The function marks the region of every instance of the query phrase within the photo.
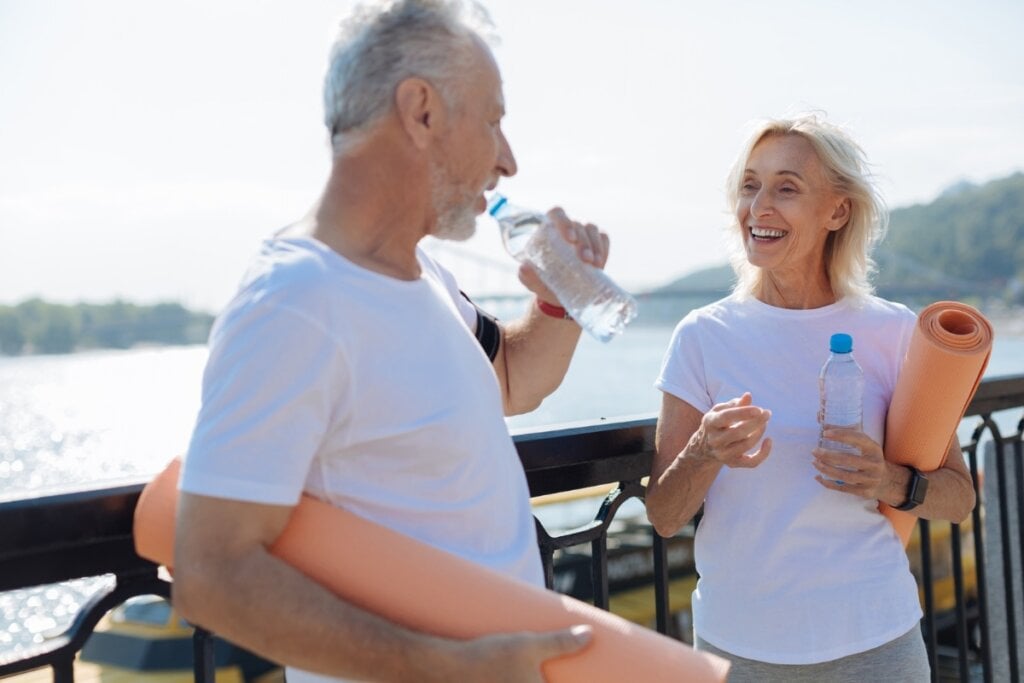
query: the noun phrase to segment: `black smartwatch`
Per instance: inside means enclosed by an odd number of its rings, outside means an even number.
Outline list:
[[[907,466],[911,473],[911,477],[908,483],[906,495],[906,501],[901,505],[895,508],[896,510],[905,511],[911,510],[925,501],[928,485],[928,479],[920,472],[915,468]]]

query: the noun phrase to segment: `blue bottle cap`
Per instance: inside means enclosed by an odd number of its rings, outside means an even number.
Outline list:
[[[498,211],[507,203],[507,198],[502,195],[494,192],[488,199],[487,213],[491,216],[495,216]]]
[[[844,333],[836,333],[831,336],[830,341],[830,351],[833,353],[848,353],[852,352],[853,343],[851,335]]]

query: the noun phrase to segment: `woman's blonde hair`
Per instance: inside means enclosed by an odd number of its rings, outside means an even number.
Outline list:
[[[864,152],[846,131],[815,114],[806,114],[790,119],[776,119],[764,121],[758,125],[743,148],[728,177],[726,192],[729,211],[735,217],[743,175],[754,148],[768,136],[798,135],[807,140],[815,151],[833,192],[850,200],[851,208],[848,222],[841,229],[829,232],[824,256],[827,277],[837,298],[866,296],[874,292],[869,277],[875,268],[870,252],[884,235],[888,222],[888,211],[871,175]],[[742,295],[753,295],[759,285],[762,271],[747,260],[743,247],[744,231],[735,221],[731,226],[738,250],[734,248],[731,261],[738,280],[733,292]]]

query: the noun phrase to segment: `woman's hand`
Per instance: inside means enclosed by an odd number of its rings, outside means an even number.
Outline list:
[[[893,466],[884,459],[883,447],[860,430],[842,428],[827,429],[823,434],[825,438],[855,447],[862,455],[857,455],[819,447],[812,450],[815,459],[813,463],[820,474],[815,477],[818,482],[827,488],[869,499],[882,500],[884,492],[893,478],[890,470]]]
[[[757,466],[767,458],[771,449],[771,439],[761,441],[771,415],[771,411],[752,405],[751,393],[747,392],[740,397],[713,406],[703,417],[697,430],[690,439],[685,456],[704,461],[715,461],[729,467],[751,468]],[[751,453],[760,440],[760,445],[755,452]]]
[[[738,398],[714,406],[705,413],[670,393],[665,393],[655,437],[655,456],[645,498],[648,517],[658,533],[665,537],[672,536],[691,519],[703,503],[709,489],[723,466],[751,468],[759,465],[768,457],[772,444],[770,438],[762,440],[771,412],[753,405],[749,391]]]

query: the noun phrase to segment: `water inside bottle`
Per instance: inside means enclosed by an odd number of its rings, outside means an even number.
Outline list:
[[[515,215],[503,216],[497,219],[501,229],[502,239],[507,251],[515,258],[521,258],[529,240],[542,223],[536,214],[526,212]]]
[[[487,199],[487,214],[494,218],[498,224],[504,245],[507,251],[518,260],[524,260],[526,246],[530,239],[544,221],[544,217],[537,213],[511,205],[504,196],[498,193],[491,193]]]
[[[604,343],[619,333],[636,315],[636,300],[617,285],[601,270],[590,264],[580,261],[575,249],[558,231],[546,224],[547,220],[543,214],[511,205],[501,194],[495,193],[488,197],[486,212],[498,222],[504,244],[508,252],[519,261],[529,263],[536,269],[539,277],[583,329]]]

